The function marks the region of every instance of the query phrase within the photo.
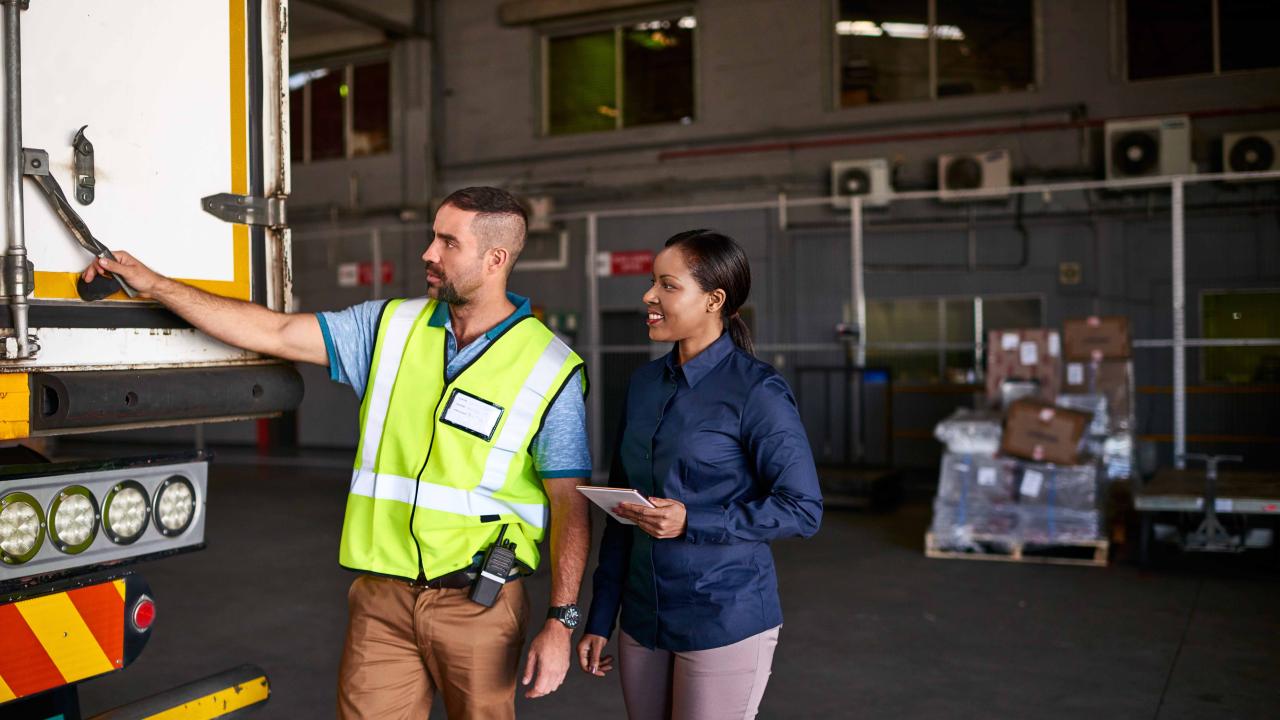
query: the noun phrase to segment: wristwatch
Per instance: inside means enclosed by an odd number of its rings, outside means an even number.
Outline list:
[[[577,628],[580,622],[581,614],[576,604],[569,604],[564,606],[550,607],[547,614],[547,619],[554,619],[562,623],[571,630]]]

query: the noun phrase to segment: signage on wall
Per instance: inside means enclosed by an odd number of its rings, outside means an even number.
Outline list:
[[[602,277],[611,276],[645,276],[651,274],[655,255],[652,251],[646,250],[601,252],[597,256],[597,275]]]
[[[337,279],[338,287],[373,286],[373,262],[349,262],[338,265]],[[382,261],[381,266],[381,276],[380,281],[382,285],[390,284],[394,279],[394,264],[389,261]]]

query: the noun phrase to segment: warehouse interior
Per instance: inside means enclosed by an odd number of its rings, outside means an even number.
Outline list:
[[[461,187],[500,186],[527,204],[530,236],[509,285],[586,362],[592,483],[607,484],[631,373],[672,349],[649,340],[643,303],[655,254],[674,233],[707,227],[734,237],[750,258],[753,288],[741,314],[753,332],[757,354],[790,385],[821,479],[825,515],[815,537],[773,543],[785,623],[759,718],[1268,718],[1280,708],[1280,94],[1280,5],[1261,0],[293,0],[287,3],[291,312],[312,313],[427,293],[422,260],[439,200]],[[335,562],[358,436],[360,399],[321,366],[298,364],[305,390],[298,408],[269,418],[100,432],[43,439],[38,449],[56,460],[207,450],[211,455],[203,551],[142,565],[159,607],[154,637],[130,669],[82,683],[78,695],[87,715],[239,663],[256,663],[272,679],[262,717],[333,717],[351,574]],[[563,686],[548,698],[515,700],[519,718],[625,717],[617,673],[601,680],[572,667]],[[548,608],[549,570],[530,579],[531,618]],[[590,605],[592,559],[578,604]],[[592,511],[596,539],[606,515]]]

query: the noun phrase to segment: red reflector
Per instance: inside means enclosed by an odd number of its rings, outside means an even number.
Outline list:
[[[1275,504],[1269,504],[1265,506],[1264,510],[1268,512],[1276,512],[1279,507]]]
[[[154,602],[148,595],[144,595],[135,603],[132,614],[132,622],[136,630],[140,632],[147,631],[154,621],[156,612]]]

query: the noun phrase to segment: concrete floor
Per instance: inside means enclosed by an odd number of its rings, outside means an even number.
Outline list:
[[[815,540],[776,544],[785,622],[770,685],[761,709],[761,718],[1109,718],[1280,718],[1280,575],[1236,562],[1229,568],[1202,562],[1149,573],[1124,564],[1102,569],[925,559],[920,548],[929,508],[917,502],[885,516],[831,511]],[[353,577],[335,563],[348,472],[339,456],[258,463],[228,454],[214,463],[208,508],[208,550],[137,567],[153,587],[159,614],[153,637],[138,662],[121,673],[84,684],[81,695],[86,715],[249,661],[263,667],[271,677],[272,699],[258,717],[322,718],[334,715],[334,683],[345,622],[345,590]],[[573,669],[563,687],[550,698],[516,702],[521,718],[624,717],[617,676],[597,680]],[[539,575],[529,583],[536,617],[545,610],[547,578]]]

